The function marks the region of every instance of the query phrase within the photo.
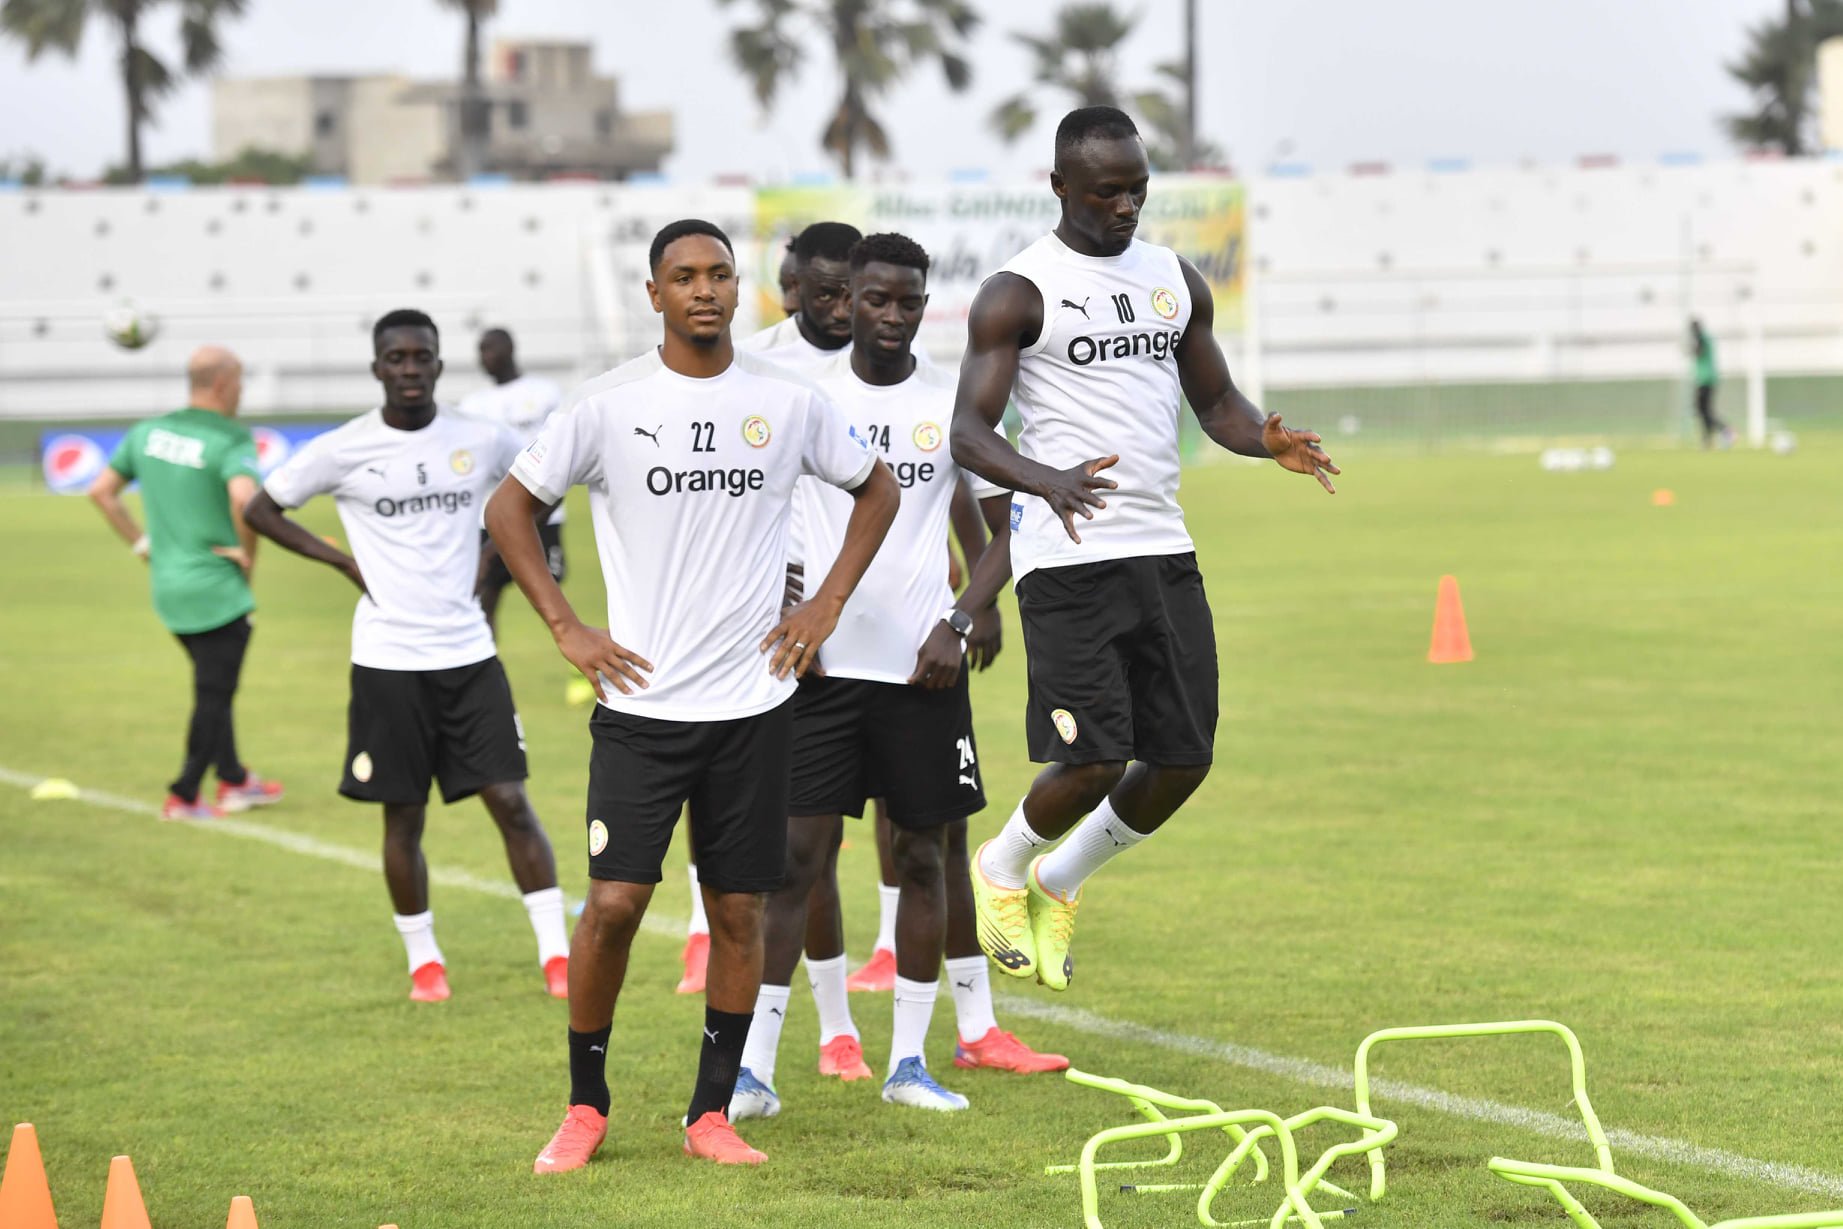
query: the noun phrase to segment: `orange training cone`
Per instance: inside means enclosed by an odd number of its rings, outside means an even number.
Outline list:
[[[57,1229],[57,1222],[34,1127],[27,1122],[15,1126],[0,1183],[0,1224],[9,1229]]]
[[[259,1229],[252,1202],[247,1195],[234,1196],[230,1206],[226,1229]]]
[[[111,1163],[102,1214],[100,1229],[152,1229],[130,1158],[124,1155],[114,1157]]]
[[[1434,663],[1451,663],[1473,661],[1473,653],[1456,577],[1445,575],[1440,578],[1431,643],[1427,661]]]

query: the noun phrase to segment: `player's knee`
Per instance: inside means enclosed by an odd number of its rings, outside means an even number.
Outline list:
[[[605,880],[591,880],[581,919],[582,926],[592,931],[598,942],[629,942],[637,931],[651,892],[636,892],[637,885]]]
[[[480,795],[484,804],[498,826],[507,833],[527,833],[541,828],[522,782],[495,783],[481,788]]]
[[[941,829],[913,832],[898,828],[893,831],[892,852],[900,886],[930,887],[941,880],[944,874],[946,851],[946,833]]]
[[[1079,798],[1082,811],[1091,810],[1119,784],[1125,773],[1126,765],[1124,761],[1103,761],[1071,767],[1067,770],[1070,782]]]
[[[1174,766],[1161,766],[1156,769],[1161,786],[1169,789],[1182,791],[1186,795],[1200,787],[1209,774],[1212,764],[1205,764]]]
[[[837,837],[835,824],[819,818],[797,817],[789,821],[787,853],[787,881],[809,888],[816,882],[836,853]]]
[[[426,818],[426,806],[414,804],[386,804],[383,809],[386,842],[414,845],[419,844]]]
[[[714,898],[707,903],[707,914],[713,938],[734,943],[754,942],[760,938],[765,899],[761,893],[714,893]]]

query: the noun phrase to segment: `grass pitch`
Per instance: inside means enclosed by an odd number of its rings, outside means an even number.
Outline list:
[[[1218,465],[1191,472],[1184,496],[1218,622],[1225,698],[1217,771],[1171,827],[1095,879],[1083,909],[1070,994],[1001,985],[1000,1021],[1090,1070],[1285,1113],[1349,1095],[1229,1061],[1224,1043],[1347,1068],[1359,1038],[1381,1025],[1547,1015],[1582,1035],[1595,1104],[1608,1127],[1667,1140],[1662,1157],[1613,1145],[1623,1173],[1679,1194],[1706,1218],[1843,1206],[1843,985],[1833,952],[1843,921],[1834,796],[1843,713],[1843,536],[1830,469],[1843,443],[1811,437],[1798,455],[1627,453],[1610,473],[1543,474],[1531,458],[1351,458],[1337,498],[1270,468]],[[1103,1097],[1050,1078],[954,1072],[947,1001],[930,1040],[933,1068],[975,1108],[940,1117],[883,1106],[873,1085],[824,1085],[813,1072],[813,1008],[798,986],[779,1069],[786,1114],[745,1132],[773,1158],[760,1172],[717,1171],[679,1156],[677,1127],[695,1064],[700,1005],[672,995],[678,943],[660,932],[641,937],[615,1026],[611,1139],[587,1172],[535,1179],[529,1163],[558,1121],[566,1095],[563,1006],[542,996],[529,930],[517,900],[438,883],[432,898],[457,997],[438,1008],[412,1006],[379,872],[376,810],[336,799],[352,590],[332,573],[266,548],[256,582],[261,609],[238,712],[247,760],[291,790],[260,822],[356,854],[357,866],[81,802],[36,803],[0,785],[0,1124],[36,1122],[63,1224],[96,1223],[110,1154],[133,1155],[155,1226],[220,1224],[232,1194],[252,1194],[263,1227],[769,1224],[947,1226],[1079,1224],[1075,1180],[1040,1173],[1123,1114]],[[183,738],[185,660],[147,608],[142,571],[83,500],[3,494],[0,765],[157,803]],[[1561,1223],[1547,1196],[1490,1178],[1488,1155],[1587,1164],[1586,1145],[1380,1100],[1401,1125],[1388,1198],[1361,1218],[1402,1227]],[[567,671],[534,617],[509,597],[501,647],[531,740],[532,791],[572,892],[581,888],[585,715],[561,702]],[[1384,1051],[1379,1075],[1565,1115],[1565,1064],[1550,1042],[1527,1039]],[[1012,618],[1006,655],[974,688],[991,810],[974,820],[976,837],[1000,824],[1032,773],[1022,754],[1023,657]],[[431,815],[431,864],[509,883],[489,820],[472,802]],[[1460,578],[1478,660],[1439,668],[1423,662],[1437,577]],[[871,841],[857,830],[842,865],[853,958],[865,956],[875,915]],[[1185,1196],[1109,1196],[1102,1209],[1110,1226],[1195,1224]],[[1693,1160],[1690,1144],[1808,1170],[1802,1191]],[[587,517],[567,527],[578,607],[600,608]],[[873,1067],[888,1045],[888,1002],[853,996]],[[1279,1197],[1268,1189],[1224,1198],[1217,1215],[1266,1218]],[[670,871],[655,908],[682,919],[684,880]],[[1632,1210],[1598,1199],[1610,1224],[1640,1224]],[[1361,1190],[1360,1164],[1331,1176]],[[308,519],[337,533],[324,502]]]

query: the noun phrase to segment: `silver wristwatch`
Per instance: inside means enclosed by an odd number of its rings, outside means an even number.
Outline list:
[[[969,635],[973,625],[973,619],[971,615],[957,608],[950,608],[940,616],[960,638],[964,639]]]

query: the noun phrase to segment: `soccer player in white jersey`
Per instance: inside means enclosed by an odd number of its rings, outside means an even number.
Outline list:
[[[860,1056],[849,1053],[858,1035],[844,996],[846,991],[890,992],[896,975],[895,934],[899,890],[893,854],[892,825],[883,799],[873,799],[879,866],[879,921],[871,959],[854,973],[847,972],[841,907],[836,883],[836,847],[826,846],[828,862],[808,896],[808,925],[805,948],[808,979],[828,1031],[842,1049],[823,1063],[826,1073],[868,1078],[870,1072]],[[863,237],[855,227],[835,220],[810,223],[794,240],[792,302],[788,317],[740,342],[739,348],[753,351],[809,377],[839,358],[852,344],[852,317],[850,292],[852,247]],[[984,544],[979,509],[968,490],[956,489],[952,507],[953,524],[970,564]],[[995,611],[978,611],[968,645],[974,657],[984,664],[996,651],[1000,634]],[[796,500],[790,531],[790,592],[803,583],[805,501]],[[916,351],[914,361],[927,367],[925,355]],[[797,844],[793,852],[797,863],[802,855]]]
[[[1156,831],[1206,778],[1213,756],[1218,676],[1213,623],[1180,505],[1179,413],[1187,398],[1205,434],[1221,447],[1316,477],[1328,493],[1336,469],[1311,432],[1291,430],[1250,403],[1235,386],[1213,334],[1213,300],[1203,276],[1178,254],[1134,238],[1150,175],[1144,144],[1129,117],[1112,107],[1086,107],[1068,114],[1057,129],[1051,186],[1061,205],[1060,223],[983,284],[971,310],[952,428],[953,460],[988,481],[1015,491],[1010,551],[1029,666],[1026,730],[1032,760],[1049,763],[1001,831],[977,851],[972,872],[982,946],[1003,972],[1064,991],[1074,970],[1068,951],[1082,884],[1102,863]],[[1023,420],[1018,449],[993,432],[1010,400]]]
[[[534,437],[562,399],[562,388],[550,378],[522,373],[517,362],[514,340],[508,330],[496,327],[484,331],[477,342],[480,367],[494,380],[493,386],[475,391],[462,398],[458,408],[460,414],[500,424],[525,444]],[[496,630],[496,613],[501,595],[512,579],[495,552],[490,552],[477,591],[488,625]],[[539,529],[551,574],[560,583],[566,578],[566,567],[561,530],[566,512],[560,504]]]
[[[728,1164],[758,1164],[766,1158],[738,1137],[726,1117],[761,976],[763,894],[779,886],[785,868],[790,696],[810,667],[895,517],[899,495],[894,478],[814,385],[733,347],[728,329],[739,297],[733,250],[722,230],[705,221],[682,220],[660,230],[649,253],[649,295],[665,321],[662,346],[579,388],[518,460],[488,507],[488,527],[514,577],[552,630],[562,654],[597,686],[587,810],[590,887],[571,962],[569,1041],[570,1100],[564,1121],[533,1166],[540,1174],[582,1167],[605,1137],[611,1100],[606,1074],[612,1019],[634,937],[652,897],[679,813],[686,805],[711,928],[703,1038],[683,1142],[686,1153]],[[532,517],[578,484],[587,485],[608,602],[606,630],[583,625],[546,569]],[[804,472],[851,492],[853,508],[838,557],[811,599],[783,613],[787,515],[796,478]]]
[[[339,793],[351,799],[383,804],[385,876],[411,971],[413,1001],[439,1001],[450,997],[443,955],[435,940],[422,838],[432,778],[448,804],[478,794],[500,830],[535,935],[548,991],[558,998],[567,996],[567,934],[551,846],[524,790],[527,769],[523,734],[492,634],[473,595],[480,560],[479,510],[520,449],[519,440],[496,425],[436,411],[435,389],[442,367],[435,323],[418,310],[385,314],[375,325],[373,372],[384,389],[384,405],[312,440],[269,477],[244,514],[251,527],[285,547],[344,573],[361,591],[353,620],[347,752]],[[345,553],[283,514],[320,494],[332,494],[353,553]]]
[[[894,1028],[882,1097],[890,1103],[946,1111],[967,1108],[966,1097],[943,1089],[930,1074],[923,1051],[945,949],[962,1025],[956,1065],[1046,1071],[1068,1066],[1061,1056],[1036,1054],[996,1026],[984,959],[972,934],[970,898],[963,903],[959,953],[945,945],[951,913],[947,871],[958,851],[958,895],[971,896],[966,867],[966,819],[985,805],[973,729],[964,646],[974,611],[989,608],[1010,571],[1002,546],[984,553],[957,603],[946,576],[948,507],[962,476],[944,448],[952,407],[952,379],[935,367],[918,367],[911,348],[927,302],[927,252],[905,235],[877,233],[857,243],[851,254],[852,347],[816,372],[817,382],[891,468],[904,492],[896,521],[820,656],[825,675],[805,678],[794,699],[788,881],[768,899],[763,980],[731,1108],[732,1118],[773,1117],[782,1107],[772,1082],[811,887],[836,856],[844,814],[862,816],[873,793],[885,797],[895,828],[893,847],[901,896],[895,939]],[[834,490],[800,484],[808,557],[817,564],[836,555],[852,506]],[[836,1005],[820,1000],[822,1040],[828,1049],[845,1039],[824,1016]],[[997,532],[1003,532],[1006,493],[990,487]]]

